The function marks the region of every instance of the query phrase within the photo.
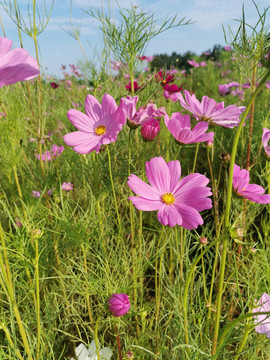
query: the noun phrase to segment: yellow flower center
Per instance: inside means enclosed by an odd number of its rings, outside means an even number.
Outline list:
[[[95,129],[95,133],[100,136],[101,135],[103,135],[105,133],[106,129],[107,128],[103,125],[99,125],[101,126],[97,126]]]
[[[165,193],[162,197],[162,202],[163,202],[168,205],[174,204],[175,200],[175,199],[172,193]]]

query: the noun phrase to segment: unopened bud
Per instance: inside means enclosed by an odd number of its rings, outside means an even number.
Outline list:
[[[200,237],[199,242],[201,243],[199,244],[205,245],[209,242],[208,241],[206,237]]]
[[[134,354],[130,349],[128,352],[127,350],[126,357],[128,359],[134,359]]]

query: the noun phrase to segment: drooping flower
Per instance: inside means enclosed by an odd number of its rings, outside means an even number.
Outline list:
[[[265,191],[261,186],[254,184],[249,184],[249,172],[245,169],[241,170],[239,166],[235,164],[234,163],[233,174],[233,183],[232,183],[234,191],[236,195],[247,199],[253,202],[259,203],[262,204],[266,204],[270,203],[270,196],[269,194],[265,194],[264,195]]]
[[[6,38],[0,37],[0,88],[7,85],[20,81],[30,80],[38,76],[39,72],[40,73],[38,64],[36,60],[32,57],[29,54],[25,49],[19,48],[14,49],[10,50],[13,42]]]
[[[165,123],[168,129],[178,143],[184,144],[188,144],[213,140],[214,132],[206,133],[208,129],[208,125],[206,122],[202,121],[195,125],[195,126],[191,131],[191,124],[189,115],[183,115],[178,112],[172,114],[171,118],[166,114],[164,118]]]
[[[73,184],[69,182],[65,183],[67,182],[63,182],[63,184],[61,186],[62,190],[66,191],[70,191],[74,190],[73,188]]]
[[[128,185],[138,196],[133,196],[129,198],[138,210],[149,211],[154,211],[158,210],[157,216],[160,223],[172,227],[176,225],[180,225],[187,230],[194,229],[203,224],[203,220],[199,212],[208,209],[212,209],[212,203],[208,196],[212,195],[210,187],[206,187],[209,181],[207,177],[198,173],[191,174],[185,177],[180,180],[181,174],[181,168],[179,160],[167,162],[161,157],[155,157],[146,163],[146,173],[150,186],[132,173],[128,180]]]
[[[117,294],[116,293],[111,295],[108,301],[108,305],[109,305],[108,309],[114,317],[119,317],[125,314],[129,311],[130,307],[129,296],[123,293]]]
[[[137,111],[136,109],[136,105],[138,101],[138,96],[132,97],[128,96],[125,98],[121,98],[120,103],[123,108],[124,109],[127,120],[128,125],[132,128],[136,128],[143,125],[147,122],[154,118],[162,117],[165,113],[165,107],[157,108],[156,104],[150,103],[145,106],[140,107]]]
[[[153,141],[156,137],[160,130],[160,123],[158,119],[152,118],[152,119],[148,121],[148,122],[141,126],[141,134],[144,140],[147,141]]]
[[[200,66],[201,65],[194,60],[196,59],[191,59],[193,60],[187,60],[188,64],[193,67],[197,67],[196,68]]]
[[[243,106],[238,107],[234,105],[230,105],[224,108],[224,102],[218,103],[214,100],[203,95],[201,102],[196,98],[195,94],[191,95],[188,91],[184,90],[185,100],[181,93],[178,94],[178,98],[182,107],[191,112],[195,116],[198,121],[205,121],[228,128],[232,128],[239,125],[240,121],[239,117],[246,107]]]
[[[269,312],[269,315],[265,314],[259,315],[254,316],[254,321],[256,325],[255,330],[256,332],[260,334],[264,334],[266,333],[268,338],[270,338],[270,296],[266,293],[264,293],[261,297],[259,301],[256,301],[256,305],[257,307],[252,310],[252,313],[256,314],[258,312]]]
[[[270,138],[270,130],[266,128],[263,128],[262,143],[264,147],[266,153],[269,158],[270,158],[270,146],[269,142]]]
[[[172,85],[167,84],[162,88],[164,89],[163,96],[168,100],[172,100],[170,101],[174,102],[178,101],[178,93],[183,90],[182,87],[179,87],[175,84],[170,84]]]
[[[81,343],[80,345],[76,347],[75,351],[76,359],[79,360],[96,360],[98,359],[97,354],[97,350],[96,345],[94,340],[93,339],[88,349],[85,345]],[[99,353],[101,360],[110,360],[113,354],[111,349],[108,347],[101,349],[99,344],[98,342]],[[74,360],[74,358],[69,359]]]
[[[73,150],[81,154],[86,154],[95,150],[98,153],[102,145],[117,141],[117,136],[126,122],[126,117],[122,106],[118,106],[112,96],[108,94],[104,94],[101,105],[94,96],[88,94],[85,100],[85,105],[86,115],[78,110],[72,109],[68,111],[67,116],[71,123],[80,131],[77,131],[64,135],[63,139],[67,145],[73,147]]]

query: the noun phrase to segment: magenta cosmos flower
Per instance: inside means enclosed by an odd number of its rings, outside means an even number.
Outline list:
[[[270,137],[270,130],[266,128],[263,128],[262,143],[264,147],[266,153],[269,158],[270,156],[270,147],[269,143]]]
[[[142,126],[141,127],[141,134],[144,140],[147,141],[153,141],[156,137],[158,134],[160,130],[160,124],[158,119],[152,118],[151,120],[146,123]]]
[[[166,84],[163,88],[164,90],[163,95],[165,99],[170,100],[173,102],[179,101],[178,100],[178,93],[183,90],[182,87],[179,87],[175,84],[171,84],[173,85]]]
[[[263,312],[269,312],[269,315],[266,314],[254,316],[254,321],[257,326],[255,327],[255,331],[260,334],[264,334],[266,333],[268,338],[270,338],[270,317],[269,319],[270,313],[270,296],[266,293],[264,293],[261,297],[259,301],[256,301],[256,303],[257,307],[252,310],[252,313]]]
[[[25,49],[18,48],[16,49],[10,50],[13,42],[6,38],[0,37],[0,88],[7,85],[20,81],[29,80],[39,75],[39,67],[37,61],[32,57],[29,54]]]
[[[234,105],[230,105],[224,108],[224,102],[218,103],[214,100],[203,95],[201,103],[196,97],[195,94],[191,95],[188,91],[184,90],[185,100],[181,93],[178,94],[178,98],[182,107],[191,112],[195,116],[198,121],[202,120],[228,128],[232,128],[239,125],[240,121],[239,117],[246,107],[243,106],[238,107]]]
[[[118,317],[119,317],[125,314],[129,311],[130,307],[129,297],[125,294],[121,293],[119,294],[112,294],[108,301],[108,305],[109,305],[108,309],[112,314],[113,316]]]
[[[183,115],[178,112],[172,113],[171,120],[167,114],[164,116],[164,120],[167,127],[170,132],[176,140],[178,142],[184,144],[188,144],[213,140],[214,132],[206,133],[208,129],[208,125],[206,122],[202,121],[195,125],[195,126],[191,131],[191,124],[189,115]]]
[[[196,59],[191,59],[193,60],[187,60],[188,64],[193,67],[198,67],[201,65],[194,60]]]
[[[198,211],[212,208],[212,203],[208,196],[212,195],[210,188],[206,186],[210,180],[204,176],[198,173],[191,174],[185,177],[180,180],[181,172],[180,162],[177,160],[166,163],[162,157],[155,157],[146,163],[146,173],[150,186],[132,173],[128,180],[128,185],[138,196],[133,196],[129,198],[138,210],[149,211],[153,211],[158,210],[157,216],[160,223],[172,227],[176,225],[180,225],[187,230],[194,229],[203,224],[203,220]]]
[[[253,202],[264,204],[266,204],[270,203],[270,195],[266,194],[264,194],[265,190],[261,186],[254,184],[249,184],[249,173],[247,170],[243,169],[241,170],[239,166],[235,164],[234,163],[233,176],[233,188],[237,196],[243,197]]]
[[[126,117],[128,121],[128,125],[133,129],[143,125],[151,120],[151,119],[161,117],[165,114],[165,107],[157,108],[156,104],[150,103],[145,106],[140,107],[137,111],[136,109],[136,105],[139,99],[138,95],[134,97],[127,96],[126,98],[121,98],[120,103],[123,108],[125,112]]]
[[[117,105],[113,97],[108,94],[104,94],[101,105],[95,97],[91,95],[86,95],[85,104],[86,115],[78,110],[72,109],[68,111],[67,116],[73,125],[79,130],[65,135],[63,138],[67,145],[73,147],[73,150],[81,154],[86,154],[95,150],[98,153],[102,145],[117,141],[117,135],[118,135],[126,121],[125,113],[122,107]]]

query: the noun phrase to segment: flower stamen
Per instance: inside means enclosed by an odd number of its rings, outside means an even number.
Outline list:
[[[162,202],[168,205],[170,205],[174,204],[175,200],[175,199],[172,193],[165,193],[162,197]]]
[[[95,128],[95,133],[100,136],[101,135],[103,135],[106,131],[106,127],[104,125],[100,125]]]

